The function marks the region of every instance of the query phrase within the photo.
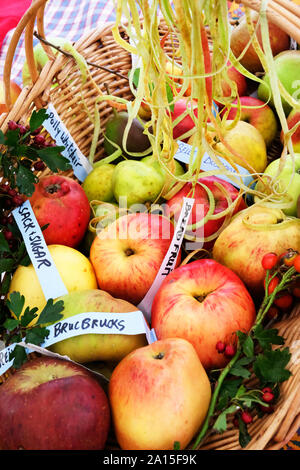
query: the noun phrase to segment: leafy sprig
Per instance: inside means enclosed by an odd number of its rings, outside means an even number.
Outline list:
[[[27,306],[24,310],[25,302],[25,297],[18,292],[12,292],[10,296],[6,301],[7,306],[14,318],[7,318],[4,322],[3,326],[6,332],[3,338],[6,344],[18,343],[22,341],[36,345],[41,345],[45,340],[49,334],[48,325],[57,321],[63,317],[62,312],[64,308],[64,304],[62,300],[58,301],[54,303],[53,299],[49,299],[39,315],[37,307],[31,308]],[[10,360],[13,360],[13,368],[19,368],[27,359],[27,355],[25,349],[21,346],[17,345],[10,354]],[[30,326],[34,320],[36,320],[32,326]]]
[[[251,440],[247,425],[241,417],[240,411],[258,409],[260,406],[265,408],[269,406],[262,398],[263,394],[262,387],[271,386],[276,400],[275,391],[279,394],[279,384],[289,379],[291,373],[287,368],[291,355],[288,347],[283,347],[285,342],[284,338],[278,334],[278,330],[274,328],[268,328],[264,326],[264,321],[275,299],[289,288],[300,276],[293,266],[283,269],[279,265],[274,273],[267,270],[265,282],[265,294],[257,314],[255,323],[247,334],[240,331],[236,331],[237,341],[236,352],[225,368],[220,371],[215,382],[212,396],[206,419],[192,447],[196,449],[203,441],[210,429],[220,433],[226,431],[228,425],[227,421],[232,415],[236,415],[237,426],[239,430],[239,442],[242,448],[246,447]],[[245,384],[245,380],[249,379],[253,373],[259,384],[257,389],[248,388]],[[273,291],[269,292],[269,285],[273,277],[280,273],[280,281]]]

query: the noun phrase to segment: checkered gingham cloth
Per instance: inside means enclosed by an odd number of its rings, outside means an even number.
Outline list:
[[[76,41],[87,32],[100,27],[104,27],[106,23],[115,20],[115,0],[49,0],[46,6],[44,18],[46,37],[61,37],[70,41]],[[24,33],[19,42],[14,58],[11,79],[22,86],[22,69],[25,59]],[[3,77],[3,70],[7,49],[13,33],[12,29],[6,36],[1,49],[0,62],[0,77]],[[38,39],[34,38],[34,45],[38,43]]]

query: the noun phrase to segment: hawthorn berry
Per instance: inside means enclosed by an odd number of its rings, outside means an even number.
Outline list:
[[[36,145],[43,146],[45,143],[45,137],[43,135],[39,134],[34,137],[34,142]]]
[[[14,121],[10,120],[8,123],[8,129],[11,130],[15,130],[19,127],[17,123]]]
[[[278,257],[276,253],[274,253],[270,252],[270,253],[265,254],[262,259],[262,265],[263,269],[268,270],[269,270],[273,269],[276,265],[278,261]]]
[[[278,286],[279,282],[279,278],[280,277],[276,276],[269,281],[268,290],[268,294],[271,295],[274,291],[277,286]],[[266,289],[266,282],[264,279],[264,286]]]
[[[24,135],[27,131],[27,127],[23,125],[18,125],[19,129],[19,133],[22,135]]]
[[[44,162],[40,161],[38,161],[34,163],[34,169],[37,171],[42,171],[45,169],[45,165]]]
[[[293,265],[295,269],[299,274],[300,272],[300,254],[299,254],[294,258],[293,263]]]
[[[249,424],[253,421],[253,417],[252,416],[249,412],[245,411],[244,410],[241,414],[241,418],[242,420],[245,424]]]
[[[234,345],[230,344],[227,344],[225,348],[224,353],[227,358],[230,358],[234,356],[236,352],[236,349]]]
[[[287,252],[281,257],[281,263],[288,267],[289,267],[293,266],[295,258],[298,256],[298,252],[292,249]]]
[[[277,318],[277,317],[279,314],[279,309],[277,307],[273,306],[271,306],[268,311],[267,314],[268,318],[271,319]]]
[[[218,352],[219,353],[224,353],[225,349],[226,346],[224,342],[220,341],[219,340],[216,344],[216,349]]]
[[[281,309],[285,309],[283,310],[290,308],[293,302],[293,298],[291,294],[287,293],[285,294],[284,294],[274,300],[274,304]]]
[[[274,411],[274,407],[272,405],[268,405],[264,406],[265,405],[260,405],[260,410],[265,413],[272,413]]]
[[[3,233],[5,238],[7,241],[11,241],[13,238],[13,233],[11,231],[7,230],[6,229]]]
[[[269,403],[273,401],[274,399],[274,395],[273,393],[269,391],[265,391],[262,396],[262,400],[266,402],[267,403]]]
[[[297,287],[297,286],[293,288],[292,293],[294,297],[299,298],[300,298],[300,287]]]

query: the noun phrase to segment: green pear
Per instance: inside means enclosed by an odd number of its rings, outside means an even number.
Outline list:
[[[165,181],[165,176],[162,172],[157,170],[154,166],[149,165],[141,161],[135,160],[126,160],[117,164],[113,176],[113,191],[115,199],[120,203],[122,197],[127,198],[127,206],[128,208],[134,204],[143,204],[147,202],[153,202],[157,197],[163,188]]]
[[[115,165],[105,163],[107,164],[98,165],[90,172],[83,182],[82,186],[89,200],[89,201],[96,200],[106,202],[112,201],[114,196],[113,194],[112,181],[112,177],[115,169]]]
[[[157,171],[161,173],[162,177],[165,177],[167,173],[158,160],[154,160],[152,155],[147,156],[140,160],[141,161],[154,167]],[[182,166],[178,160],[174,159],[175,167],[174,175],[177,176],[183,175],[185,172],[184,168]],[[171,188],[176,181],[177,180],[173,177],[170,181],[169,185],[169,189]]]

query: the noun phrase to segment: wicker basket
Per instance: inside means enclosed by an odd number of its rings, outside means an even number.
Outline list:
[[[33,59],[33,33],[36,18],[39,35],[44,36],[43,19],[46,0],[34,0],[17,27],[11,41],[5,63],[4,78],[7,92],[6,101],[10,104],[9,87],[11,68],[16,46],[21,35],[25,30],[25,48],[33,85],[25,87],[8,113],[0,116],[0,125],[3,132],[7,131],[7,125],[10,119],[24,124],[34,109],[44,107],[51,101],[82,152],[85,156],[89,154],[93,133],[93,126],[87,113],[81,105],[81,76],[74,59],[61,54],[54,58],[50,50],[46,48],[50,59],[38,76]],[[300,358],[298,353],[300,341],[300,305],[298,305],[290,315],[275,326],[284,337],[292,355],[289,367],[293,375],[282,385],[280,398],[273,413],[260,418],[256,417],[249,427],[252,440],[245,450],[279,449],[291,439],[300,425]],[[94,83],[89,78],[84,86],[84,94],[89,110],[93,113],[95,101],[98,95],[95,82],[103,93],[107,93],[107,86],[111,94],[130,100],[132,95],[126,78],[131,67],[131,56],[113,41],[110,23],[104,29],[92,31],[80,39],[74,46],[79,53],[91,63],[90,70]],[[209,434],[200,450],[241,450],[238,440],[238,432],[230,422],[227,432],[220,434]],[[99,105],[101,123],[102,127],[114,111],[106,101]],[[95,155],[95,160],[101,159],[104,153],[103,145],[103,136],[101,133]],[[5,382],[11,371],[1,378]],[[161,28],[162,37],[165,31],[163,24]],[[166,42],[165,47],[171,49],[171,45]],[[276,148],[271,151],[276,154]],[[68,175],[74,176],[71,171]],[[117,73],[111,73],[108,69]],[[55,83],[56,87],[51,86]]]

